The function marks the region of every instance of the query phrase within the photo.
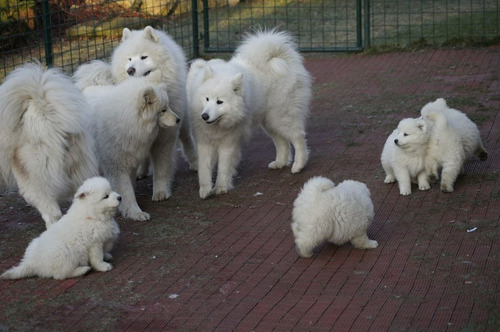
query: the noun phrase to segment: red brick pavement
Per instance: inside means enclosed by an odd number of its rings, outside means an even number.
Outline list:
[[[151,179],[140,181],[137,188],[140,205],[153,216],[149,223],[118,219],[123,232],[114,251],[114,269],[106,273],[94,272],[82,278],[63,281],[32,279],[0,282],[0,330],[237,330],[246,331],[289,330],[342,331],[425,330],[434,331],[455,330],[494,331],[500,327],[499,285],[500,267],[500,153],[500,47],[452,50],[433,50],[375,55],[309,56],[306,65],[314,77],[314,97],[308,129],[308,141],[311,152],[309,165],[301,174],[292,175],[289,170],[269,171],[266,166],[274,157],[273,142],[259,131],[245,147],[235,189],[227,195],[199,200],[196,174],[185,170],[185,163],[181,162],[172,196],[166,203],[150,202]],[[400,196],[397,185],[384,185],[379,156],[386,137],[403,117],[416,117],[422,105],[438,97],[445,97],[450,105],[466,112],[477,122],[490,155],[488,161],[471,160],[465,164],[465,173],[457,180],[455,193],[443,194],[436,185],[428,192],[417,191],[407,197]],[[326,176],[337,182],[350,178],[367,183],[377,212],[368,236],[379,241],[379,248],[367,251],[357,250],[350,245],[338,246],[324,244],[311,259],[299,258],[295,251],[290,227],[292,203],[303,183],[314,175]],[[0,196],[0,271],[18,262],[30,240],[41,232],[44,226],[38,214],[16,194]]]

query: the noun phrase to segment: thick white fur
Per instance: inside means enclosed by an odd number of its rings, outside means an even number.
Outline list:
[[[381,162],[386,175],[384,183],[389,183],[398,182],[401,195],[407,195],[411,194],[411,182],[418,182],[419,190],[426,190],[431,189],[425,167],[425,159],[429,142],[431,135],[426,121],[422,119],[407,118],[400,121],[397,127],[387,139],[381,155]]]
[[[193,63],[188,74],[187,85],[189,109],[199,156],[198,171],[201,198],[205,198],[215,191],[215,195],[225,193],[233,188],[233,178],[241,157],[241,143],[248,139],[257,126],[261,125],[273,140],[276,148],[276,160],[269,164],[270,169],[280,169],[290,163],[290,143],[294,147],[295,157],[291,172],[298,173],[303,169],[308,159],[305,128],[311,94],[311,78],[307,71],[292,39],[287,33],[272,30],[258,32],[246,38],[230,61],[226,62],[219,59],[208,61],[198,60]],[[212,173],[217,162],[218,166],[215,188],[213,187]]]
[[[92,86],[102,86],[111,85],[115,83],[112,73],[111,68],[109,64],[103,61],[99,60],[94,60],[89,63],[84,64],[80,65],[73,75],[73,78],[77,87],[82,91],[86,88]]]
[[[378,247],[378,242],[369,239],[366,233],[374,217],[374,210],[370,195],[370,191],[364,183],[351,180],[346,180],[336,186],[332,181],[324,177],[314,177],[307,181],[295,201],[292,213],[293,221],[291,225],[293,232],[297,251],[301,257],[312,257],[313,249],[326,240],[337,245],[341,245],[350,241],[356,249],[369,249]]]
[[[94,86],[88,87],[83,92],[93,110],[88,116],[93,119],[91,130],[96,140],[96,153],[98,157],[100,167],[115,189],[123,195],[123,201],[119,208],[122,216],[136,220],[150,220],[149,214],[141,210],[137,203],[134,190],[136,172],[139,165],[148,155],[161,127],[170,127],[175,126],[179,119],[168,106],[169,100],[165,88],[157,85],[152,85],[142,78],[131,78],[119,84],[104,87]]]
[[[167,34],[148,26],[143,30],[135,30],[123,29],[122,41],[114,51],[112,56],[111,65],[114,81],[121,82],[132,77],[143,77],[152,83],[166,83],[166,87],[169,97],[171,109],[181,118],[181,125],[171,128],[161,130],[151,149],[154,176],[153,183],[153,201],[159,201],[167,199],[171,196],[171,187],[176,167],[176,154],[178,138],[182,144],[184,154],[192,170],[197,168],[197,155],[191,131],[191,124],[187,115],[186,84],[187,66],[185,56],[181,47]],[[144,174],[148,167],[143,166]],[[160,75],[153,75],[156,71]]]
[[[427,174],[435,178],[439,178],[439,172],[441,169],[441,178],[440,187],[443,192],[453,192],[453,187],[456,179],[462,170],[466,157],[465,145],[462,142],[460,132],[453,127],[449,122],[446,112],[440,107],[434,107],[428,104],[423,108],[425,109],[422,113],[431,126],[431,137],[429,141],[425,165]]]
[[[21,195],[40,212],[47,226],[57,221],[62,215],[59,202],[70,200],[77,188],[88,178],[99,174],[96,159],[92,149],[93,140],[86,130],[87,124],[84,114],[89,107],[81,93],[74,85],[70,78],[54,69],[44,71],[39,64],[27,64],[10,73],[0,88],[0,185],[10,188],[18,188]]]
[[[488,154],[483,144],[479,130],[476,124],[469,119],[463,112],[448,107],[445,99],[439,97],[436,101],[428,103],[422,108],[421,113],[422,117],[427,120],[432,120],[429,114],[438,112],[442,112],[446,117],[449,125],[459,136],[465,152],[466,159],[476,156],[482,160],[487,160]]]
[[[117,193],[112,191],[109,182],[101,177],[95,177],[86,180],[76,193],[72,204],[67,213],[56,223],[52,225],[38,237],[31,241],[20,264],[4,272],[0,277],[4,279],[15,279],[36,276],[44,278],[66,279],[81,276],[89,272],[92,268],[98,271],[108,271],[112,269],[112,265],[104,261],[112,258],[110,251],[119,234],[119,227],[113,218],[116,208],[120,202],[121,198]]]

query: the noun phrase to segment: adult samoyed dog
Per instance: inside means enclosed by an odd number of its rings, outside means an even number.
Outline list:
[[[3,273],[0,278],[5,279],[15,279],[36,276],[44,278],[66,279],[81,276],[89,272],[92,268],[98,271],[108,271],[112,269],[112,265],[104,261],[112,258],[110,252],[120,232],[119,227],[113,217],[117,206],[120,204],[121,199],[120,195],[111,190],[110,183],[103,177],[93,177],[85,181],[74,196],[73,203],[65,215],[56,223],[52,225],[38,237],[31,241],[20,264]]]
[[[116,85],[87,87],[83,92],[92,109],[88,116],[92,119],[91,130],[96,142],[96,153],[100,167],[115,189],[123,196],[123,201],[119,208],[122,216],[136,220],[150,220],[150,215],[146,212],[142,211],[137,203],[134,188],[137,169],[142,161],[148,156],[161,128],[174,127],[181,120],[169,107],[169,99],[165,87],[158,85],[153,85],[141,78],[132,78]]]
[[[98,175],[97,161],[93,151],[93,139],[87,131],[88,126],[85,114],[89,107],[82,94],[74,85],[70,78],[55,69],[43,70],[39,64],[27,64],[11,72],[0,87],[0,187],[17,188],[26,201],[38,209],[48,227],[61,218],[62,214],[59,203],[69,201],[75,192],[85,179]]]
[[[428,147],[431,138],[431,134],[428,123],[423,119],[406,118],[400,121],[397,128],[390,134],[385,143],[381,156],[381,163],[386,175],[383,183],[392,183],[397,181],[401,195],[408,195],[412,193],[411,186],[412,182],[417,182],[420,190],[430,190],[430,185],[428,175],[425,165]]]
[[[327,178],[318,176],[308,180],[295,200],[292,215],[293,221],[291,225],[294,236],[297,251],[301,257],[310,257],[313,253],[313,249],[325,241],[338,245],[351,242],[356,249],[370,249],[378,247],[378,242],[367,237],[367,230],[371,224],[374,217],[374,209],[369,190],[365,184],[354,180],[346,180],[337,185]]]
[[[272,30],[258,32],[247,36],[243,42],[237,49],[232,59],[227,62],[219,59],[207,61],[197,60],[191,65],[187,81],[188,101],[198,153],[199,196],[204,199],[213,192],[217,194],[227,193],[233,186],[233,178],[241,157],[241,145],[243,141],[248,140],[255,128],[261,125],[274,142],[276,149],[276,159],[268,165],[272,169],[280,169],[290,164],[290,143],[295,151],[291,173],[299,173],[305,166],[308,159],[305,130],[311,96],[311,78],[304,66],[302,56],[298,53],[295,43],[288,33]],[[216,164],[218,164],[216,184],[213,188],[212,173]]]
[[[148,26],[142,30],[131,30],[127,28],[123,28],[122,41],[113,52],[111,60],[111,70],[114,82],[120,83],[130,78],[141,77],[153,84],[164,83],[169,97],[171,109],[181,118],[180,126],[161,129],[151,149],[151,158],[153,165],[153,201],[159,201],[167,199],[171,196],[171,185],[175,171],[177,158],[176,157],[178,138],[182,144],[184,154],[192,170],[197,168],[197,155],[191,131],[191,127],[187,114],[186,84],[187,66],[186,59],[182,49],[168,34]],[[139,175],[144,175],[148,167],[143,167],[144,171]]]

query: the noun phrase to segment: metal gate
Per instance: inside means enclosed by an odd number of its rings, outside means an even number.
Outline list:
[[[233,52],[241,38],[242,33],[251,31],[257,27],[277,27],[291,32],[296,38],[300,51],[305,52],[331,52],[360,51],[369,44],[367,39],[363,46],[363,35],[369,36],[368,11],[368,0],[304,0],[300,1],[274,0],[233,1],[238,6],[231,6],[231,0],[223,1],[215,1],[203,0],[203,31],[201,35],[203,42],[203,52]],[[365,20],[365,30],[363,33],[363,16]]]

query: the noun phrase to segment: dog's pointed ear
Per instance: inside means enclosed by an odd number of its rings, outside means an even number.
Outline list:
[[[231,79],[231,83],[233,91],[238,95],[242,96],[243,94],[243,75],[242,73],[238,73]]]
[[[129,38],[131,34],[131,30],[127,28],[124,28],[122,32],[122,41],[124,41]]]
[[[158,98],[155,91],[153,87],[147,87],[143,92],[143,99],[142,97],[143,102],[143,106],[148,106],[153,104],[157,102]],[[143,107],[139,109],[143,109],[145,107]]]
[[[74,199],[79,199],[81,200],[86,198],[87,194],[85,191],[77,191],[75,194]]]
[[[147,39],[151,40],[154,42],[159,42],[159,37],[155,30],[150,26],[148,26],[144,28],[144,38]]]
[[[427,130],[427,124],[425,120],[423,119],[418,119],[417,122],[417,128],[421,130],[421,131],[425,133]]]
[[[205,66],[205,67],[203,79],[203,82],[214,76],[214,74],[212,68],[208,65]]]

